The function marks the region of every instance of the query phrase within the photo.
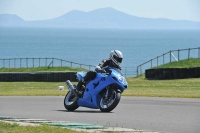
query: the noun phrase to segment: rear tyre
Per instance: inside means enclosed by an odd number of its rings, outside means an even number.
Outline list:
[[[120,100],[121,96],[121,93],[119,92],[116,91],[118,90],[112,89],[111,92],[110,96],[107,98],[105,97],[106,93],[104,93],[100,100],[99,105],[101,111],[104,112],[109,112],[113,110],[118,104]]]
[[[69,91],[66,95],[64,99],[64,104],[65,108],[69,111],[73,111],[77,109],[79,107],[77,103],[78,98],[71,92]]]

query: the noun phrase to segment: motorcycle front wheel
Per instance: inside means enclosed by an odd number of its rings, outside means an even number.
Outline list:
[[[106,93],[104,93],[100,100],[99,105],[100,110],[103,112],[109,112],[113,110],[118,104],[120,100],[121,96],[121,93],[114,89],[112,89],[111,92],[110,96],[106,97],[106,95],[105,97]]]
[[[73,111],[77,109],[79,107],[77,103],[78,98],[71,92],[69,91],[66,95],[64,99],[64,104],[65,108],[69,111]]]

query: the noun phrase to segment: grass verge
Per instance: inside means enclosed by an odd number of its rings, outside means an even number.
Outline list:
[[[183,79],[171,80],[146,80],[143,75],[139,77],[135,78],[127,78],[128,84],[129,84],[128,89],[124,91],[123,96],[138,96],[157,97],[169,97],[190,98],[200,98],[200,78]],[[65,96],[68,90],[64,82],[0,82],[0,96]],[[62,91],[58,90],[58,86],[64,86],[64,90]]]
[[[79,68],[64,67],[48,67],[50,68],[46,67],[37,67],[35,68],[0,68],[0,72],[50,72],[57,71],[55,72],[59,71],[63,71],[61,72],[68,71],[85,71],[85,69]]]
[[[32,126],[20,126],[17,124],[12,124],[5,122],[0,122],[0,132],[3,133],[83,133],[85,132],[80,132],[68,129],[64,129],[59,127],[50,126],[48,125]]]
[[[181,79],[165,80],[149,80],[145,79],[144,75],[137,78],[128,78],[127,80],[129,84],[129,88],[128,89],[124,94],[124,95],[129,96],[139,96],[158,97],[169,97],[188,98],[200,98],[200,78]]]

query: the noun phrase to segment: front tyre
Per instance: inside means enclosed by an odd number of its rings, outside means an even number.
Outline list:
[[[66,95],[64,99],[64,104],[65,108],[69,111],[73,111],[77,109],[79,107],[77,103],[78,98],[71,92],[69,91]]]
[[[118,90],[112,89],[112,93],[107,98],[105,97],[106,93],[104,93],[104,94],[101,98],[99,104],[100,110],[103,112],[109,112],[113,110],[118,104],[120,100],[121,96],[121,93],[119,92],[116,91]]]

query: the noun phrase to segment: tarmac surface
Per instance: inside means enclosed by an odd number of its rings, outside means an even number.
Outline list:
[[[64,107],[63,103],[64,99],[64,96],[0,96],[0,119],[8,117],[16,118],[31,119],[42,119],[48,121],[59,122],[64,121],[68,123],[79,123],[87,125],[93,125],[107,127],[116,127],[119,129],[126,129],[131,132],[135,132],[139,130],[146,133],[147,132],[175,133],[195,133],[200,132],[200,99],[171,98],[132,97],[121,97],[121,100],[119,104],[112,112],[108,113],[103,113],[97,109],[92,109],[83,107],[79,107],[76,111],[72,112],[68,112]]]

